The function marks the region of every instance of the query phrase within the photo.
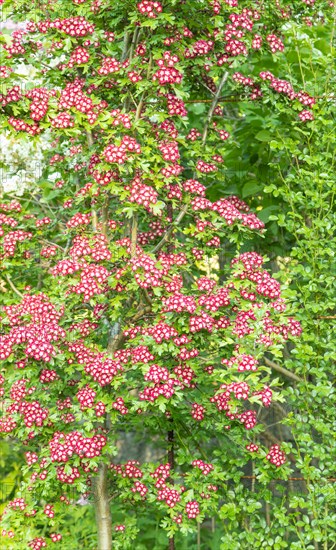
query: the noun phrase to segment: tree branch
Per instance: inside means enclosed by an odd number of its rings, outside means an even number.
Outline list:
[[[24,297],[22,293],[18,290],[8,275],[5,275],[5,277],[8,283],[12,289],[16,294],[22,298]]]
[[[131,255],[132,259],[134,257],[136,253],[137,239],[137,230],[138,222],[137,213],[134,213],[131,220]]]
[[[168,229],[158,244],[153,248],[151,252],[155,253],[160,250],[163,246],[168,240],[171,235],[171,234],[175,227],[177,225],[181,222],[187,211],[189,205],[187,204],[183,206],[183,207],[180,211],[174,223]]]
[[[109,199],[107,194],[102,209],[102,232],[105,237],[107,237],[108,233],[108,217]]]
[[[128,32],[126,32],[124,36],[124,40],[122,53],[121,56],[121,62],[123,62],[126,60],[128,48],[129,48],[130,37],[130,33]]]
[[[54,246],[58,248],[63,251],[65,250],[64,247],[62,247],[59,245],[53,242],[47,240],[43,238],[41,238],[41,242],[43,243],[43,242],[48,244],[49,245]]]
[[[91,202],[92,226],[93,230],[93,232],[97,232],[97,227],[98,223],[97,216],[97,212],[94,206],[94,204],[92,200]],[[86,132],[87,139],[87,143],[89,148],[93,147],[94,142],[93,141],[92,132],[88,130]]]
[[[336,319],[336,315],[332,315],[328,316],[325,316],[317,317],[317,319]]]
[[[297,382],[304,382],[304,380],[299,377],[294,373],[281,366],[270,360],[264,357],[264,361],[266,364],[268,366],[287,377]]]
[[[228,71],[226,71],[223,75],[220,81],[216,92],[211,105],[207,118],[204,128],[202,138],[202,145],[205,145],[208,133],[209,126],[213,116],[213,114],[218,103],[219,98],[224,85],[229,75]]]
[[[129,59],[131,61],[133,57],[134,51],[138,43],[139,36],[141,29],[141,27],[136,27],[132,37],[132,40],[130,48]]]

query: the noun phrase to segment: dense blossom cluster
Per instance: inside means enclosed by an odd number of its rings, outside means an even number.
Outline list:
[[[228,225],[232,225],[236,220],[240,220],[242,224],[253,229],[259,230],[264,228],[264,223],[253,213],[249,213],[249,207],[241,200],[237,197],[234,196],[226,199],[221,199],[213,204],[213,210],[217,211],[219,215],[223,217]]]
[[[80,47],[76,47],[71,54],[70,60],[69,60],[68,64],[67,64],[69,68],[71,68],[76,65],[79,65],[84,64],[88,62],[90,58],[90,56],[86,48]]]
[[[12,116],[8,118],[8,122],[15,130],[19,132],[20,131],[26,132],[29,134],[33,136],[37,135],[42,131],[38,124],[36,123],[31,123],[33,124],[28,123],[21,119]]]
[[[284,49],[284,45],[280,38],[273,34],[268,34],[270,35],[267,35],[266,39],[270,47],[272,53],[274,53],[278,51],[282,52]]]
[[[81,16],[71,17],[63,19],[46,20],[38,22],[36,26],[41,33],[47,33],[48,30],[51,29],[57,30],[72,37],[83,37],[94,32],[94,25],[88,22],[85,18]],[[30,28],[35,31],[35,23],[31,22]]]
[[[189,501],[186,505],[185,510],[188,517],[190,519],[196,518],[200,513],[199,503],[196,501]]]
[[[142,182],[140,178],[136,177],[132,182],[131,186],[127,186],[124,188],[130,190],[129,201],[134,202],[147,208],[156,203],[158,198],[158,194],[156,190],[152,187],[147,185]]]
[[[269,452],[266,457],[266,459],[270,461],[269,462],[277,467],[279,467],[285,463],[286,461],[286,456],[284,452],[280,449],[279,445],[274,444],[269,450]]]
[[[49,443],[50,457],[53,462],[68,462],[73,455],[77,455],[84,458],[92,458],[100,455],[104,446],[106,445],[106,437],[102,435],[96,435],[91,438],[85,437],[78,432],[71,432],[67,434],[60,432],[55,432]]]
[[[105,290],[105,284],[109,276],[109,271],[103,266],[96,264],[79,263],[75,261],[65,260],[61,260],[52,270],[52,275],[68,275],[77,272],[79,272],[80,281],[69,289],[76,294],[83,294],[83,301],[86,302],[93,296],[103,294]]]
[[[195,403],[192,406],[192,412],[191,414],[193,418],[197,421],[200,421],[204,419],[205,406]]]
[[[68,82],[62,91],[58,103],[59,110],[64,111],[63,121],[66,121],[66,110],[73,108],[82,113],[87,115],[89,123],[93,123],[97,120],[98,113],[105,103],[101,102],[99,105],[95,105],[90,97],[84,93],[83,89],[84,85],[83,79],[76,78],[72,82]],[[61,114],[56,117],[57,122],[56,126],[61,124],[61,120],[58,118]]]
[[[156,18],[158,14],[162,12],[162,6],[160,2],[156,1],[147,0],[143,0],[137,4],[137,8],[140,13],[145,15],[150,18]]]
[[[181,312],[186,311],[192,314],[196,309],[196,302],[194,297],[190,295],[186,295],[176,292],[173,295],[166,298],[165,297],[163,302],[164,306],[163,312]]]
[[[51,303],[46,295],[40,294],[38,295],[25,295],[21,303],[15,306],[6,306],[4,310],[10,324],[11,328],[10,332],[5,336],[0,337],[1,346],[0,355],[1,359],[5,359],[13,353],[14,346],[26,344],[25,353],[27,357],[31,357],[38,361],[42,360],[48,363],[56,352],[52,342],[57,341],[65,337],[65,332],[58,324],[61,315]],[[24,323],[27,318],[28,322]]]
[[[8,90],[5,94],[0,94],[0,104],[4,107],[8,104],[12,102],[16,102],[20,100],[22,96],[21,91],[19,86],[14,86]]]
[[[167,103],[168,113],[171,116],[180,116],[182,117],[187,115],[187,111],[184,103],[182,99],[180,99],[175,95],[171,93],[167,93],[169,94],[166,94],[167,99]]]
[[[122,367],[119,361],[113,360],[109,358],[103,353],[96,351],[91,348],[85,346],[83,342],[81,340],[70,343],[68,346],[69,351],[73,352],[79,364],[83,364],[85,371],[88,375],[92,376],[93,380],[101,386],[105,386],[109,384],[118,372],[122,370]]]
[[[3,243],[4,256],[7,257],[14,256],[16,249],[17,243],[26,241],[32,238],[32,233],[27,231],[19,230],[9,232],[4,236]],[[0,234],[1,236],[1,231]]]
[[[136,153],[138,154],[141,153],[141,148],[134,138],[130,136],[124,136],[119,146],[112,144],[106,147],[103,153],[105,158],[107,162],[111,163],[124,164],[127,159],[127,152]]]
[[[140,478],[139,479],[143,477],[143,474],[140,468],[139,469],[140,464],[138,461],[132,460],[128,460],[124,465],[118,464],[115,465],[113,464],[110,465],[110,469],[114,471],[117,475],[120,475],[125,478],[136,479]]]
[[[258,367],[258,362],[252,355],[243,354],[233,357],[229,360],[223,358],[222,363],[230,368],[235,367],[238,372],[249,371],[256,371]]]
[[[107,75],[119,71],[121,67],[121,65],[115,58],[111,58],[105,57],[101,66],[98,70],[98,74],[103,75]]]

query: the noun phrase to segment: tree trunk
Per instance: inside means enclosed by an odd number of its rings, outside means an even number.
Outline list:
[[[173,471],[175,466],[174,445],[174,432],[175,431],[172,430],[168,431],[168,438],[167,436],[168,444],[168,462],[170,466],[171,471]],[[169,541],[168,550],[175,550],[175,541],[174,536],[170,538],[169,537]],[[171,479],[172,484],[173,483],[173,479]]]
[[[95,499],[96,519],[98,535],[98,550],[111,550],[112,546],[112,521],[109,502],[107,478],[107,464],[102,464],[99,468],[95,486]]]

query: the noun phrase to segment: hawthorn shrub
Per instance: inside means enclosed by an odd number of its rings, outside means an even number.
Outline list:
[[[264,233],[264,224],[241,198],[225,194],[213,201],[207,191],[219,184],[224,153],[230,148],[230,134],[219,102],[224,89],[242,92],[257,106],[268,104],[273,93],[286,97],[286,110],[303,125],[314,118],[315,97],[266,70],[253,79],[239,72],[241,65],[284,50],[286,19],[321,18],[329,3],[292,2],[290,8],[269,2],[166,1],[114,2],[76,0],[41,2],[32,6],[22,1],[3,4],[10,18],[25,23],[1,41],[5,60],[1,67],[3,120],[5,128],[18,137],[39,140],[43,133],[50,137],[45,156],[45,168],[36,188],[18,199],[5,195],[1,202],[1,254],[4,277],[11,291],[1,312],[0,358],[4,367],[1,379],[4,401],[1,431],[23,443],[26,452],[25,480],[4,512],[3,544],[10,547],[38,549],[56,544],[65,549],[76,543],[68,526],[70,507],[91,500],[95,505],[99,550],[132,547],[142,516],[158,516],[173,549],[177,533],[194,532],[206,517],[230,517],[225,505],[232,481],[238,483],[252,458],[263,481],[278,477],[285,479],[290,471],[285,451],[276,443],[268,447],[257,443],[264,426],[256,422],[261,409],[283,398],[263,359],[265,352],[278,355],[287,339],[301,335],[301,325],[286,309],[279,282],[262,266],[267,259],[251,249],[250,240]],[[218,264],[219,253],[228,244],[236,253],[224,267]],[[135,451],[139,437],[146,441],[148,453],[140,463]],[[18,70],[21,64],[34,68],[33,81],[26,82]],[[202,101],[208,106],[191,126],[189,116]],[[122,464],[117,459],[121,442],[126,441],[128,457]],[[123,519],[116,523],[111,516],[111,501]],[[248,504],[251,514],[261,506],[253,499]],[[95,539],[87,547],[98,547]]]
[[[303,126],[288,110],[289,99],[285,96],[270,95],[268,105],[259,108],[241,98],[225,106],[225,114],[236,119],[234,134],[237,143],[224,157],[225,185],[255,206],[262,205],[261,216],[267,229],[264,239],[253,244],[260,254],[268,253],[276,278],[288,285],[287,302],[301,323],[304,332],[293,349],[286,344],[282,357],[273,361],[272,368],[280,375],[284,404],[277,403],[261,412],[260,419],[268,428],[262,436],[277,438],[286,449],[293,470],[287,482],[273,480],[266,486],[261,482],[256,464],[247,472],[253,479],[242,479],[239,491],[243,499],[253,498],[264,506],[251,515],[237,499],[237,486],[225,508],[223,548],[244,548],[250,546],[305,548],[333,548],[335,538],[336,448],[330,443],[334,438],[335,389],[333,385],[335,356],[332,327],[335,321],[335,236],[334,232],[335,222],[334,192],[335,186],[335,158],[332,145],[335,140],[335,99],[334,92],[335,72],[333,35],[335,31],[335,8],[322,23],[312,26],[303,26],[297,21],[287,22],[286,47],[279,60],[278,78],[291,81],[293,87],[303,87],[318,100],[314,112],[314,119]],[[241,71],[250,76],[258,73],[262,66],[259,62]],[[214,200],[224,184],[219,182],[217,188],[210,191]],[[274,73],[274,66],[269,58],[267,67]],[[225,255],[230,251],[226,246]]]

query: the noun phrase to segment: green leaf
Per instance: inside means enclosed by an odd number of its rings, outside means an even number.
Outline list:
[[[257,194],[261,190],[261,186],[255,181],[251,180],[244,185],[242,191],[242,197],[245,198],[249,196]]]
[[[266,142],[270,141],[271,137],[271,135],[269,131],[265,130],[261,130],[255,135],[255,139],[256,139],[259,141]]]
[[[279,210],[279,207],[275,205],[271,205],[257,212],[258,217],[265,223],[267,223],[269,220],[271,214]]]

